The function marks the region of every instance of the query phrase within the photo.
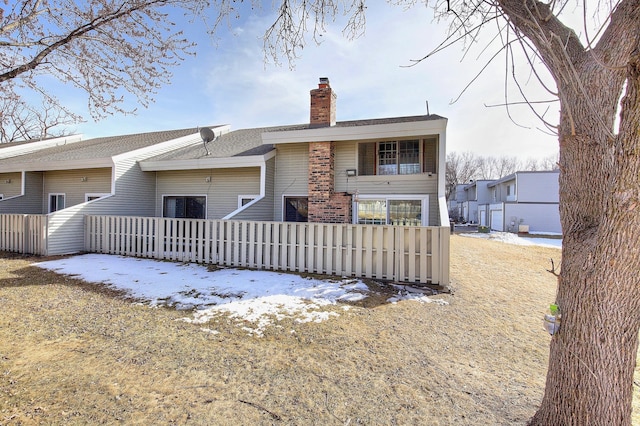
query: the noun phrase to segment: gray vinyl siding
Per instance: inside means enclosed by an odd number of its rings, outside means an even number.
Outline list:
[[[150,217],[154,216],[156,207],[156,172],[143,172],[137,162],[147,158],[164,153],[193,142],[183,142],[173,144],[161,144],[157,146],[149,147],[127,156],[120,156],[116,159],[115,176],[115,192],[113,196],[90,203],[85,208],[87,214],[133,216],[145,216]]]
[[[275,169],[276,160],[275,157],[266,162],[265,185],[265,191],[264,198],[253,205],[234,216],[232,219],[247,220],[274,221],[273,213],[274,195]]]
[[[14,172],[12,173],[0,173],[0,193],[5,198],[21,195],[22,179],[22,174],[19,172]]]
[[[80,204],[85,202],[85,194],[90,193],[111,193],[111,168],[100,168],[98,169],[82,169],[59,171],[50,171],[44,172],[44,189],[42,209],[44,213],[48,213],[49,198],[49,194],[65,194],[65,208]],[[86,177],[86,181],[82,180]]]
[[[487,184],[491,182],[490,180],[480,180],[476,182],[476,199],[478,202],[478,204],[486,204],[492,202],[492,189],[487,187]]]
[[[435,226],[439,225],[439,215],[437,185],[437,174],[433,173],[430,177],[427,173],[408,175],[363,176],[347,177],[346,170],[357,168],[357,142],[340,142],[335,145],[335,167],[334,171],[336,192],[346,192],[350,194],[368,195],[429,195],[429,225]]]
[[[207,219],[220,219],[236,210],[238,206],[238,195],[258,195],[260,191],[260,167],[248,167],[246,168],[231,168],[157,172],[157,182],[155,215],[159,217],[163,216],[163,196],[170,195],[184,195],[207,196]],[[210,178],[210,182],[206,182],[207,178]]]
[[[504,203],[504,219],[507,225],[506,230],[512,222],[517,226],[518,224],[529,225],[529,233],[544,232],[562,233],[559,211],[559,203],[534,203],[530,204]],[[517,230],[515,227],[513,230]]]
[[[141,159],[139,155],[138,157],[120,160],[116,167],[116,175],[115,196],[108,200],[100,201],[101,207],[109,212],[95,214],[105,214],[135,216],[153,216],[154,211],[155,193],[155,173],[142,171],[137,161]]]
[[[112,171],[109,167],[99,169],[84,169],[43,172],[44,186],[44,191],[42,195],[43,205],[43,213],[47,213],[49,206],[49,194],[53,193],[60,194],[65,194],[65,209],[49,214],[49,236],[47,244],[47,255],[74,253],[84,250],[84,215],[95,213],[86,209],[85,194],[92,193],[111,194],[111,181]],[[87,177],[86,181],[81,181],[83,177]],[[95,204],[88,203],[93,206],[95,211]]]
[[[357,169],[357,141],[342,141],[335,144],[334,176],[336,192],[358,193],[362,195],[429,195],[429,225],[439,225],[439,214],[437,186],[438,182],[436,172],[430,176],[426,173],[411,175],[373,176],[357,176],[347,178],[346,169]],[[284,144],[278,146],[276,184],[275,188],[274,211],[275,220],[282,220],[282,195],[308,195],[308,144]]]
[[[369,193],[389,195],[399,194],[427,194],[437,198],[437,176],[434,172],[431,177],[426,173],[410,175],[358,176],[346,178],[346,169],[355,169],[357,165],[357,143],[353,142],[336,143],[335,152],[335,167],[334,171],[335,187],[336,192],[344,192],[353,193],[357,190],[361,193]]]
[[[20,195],[13,198],[0,201],[0,213],[27,214],[43,214],[42,207],[43,191],[43,176],[42,172],[25,172],[25,195]]]
[[[54,213],[50,215],[49,228],[48,255],[54,255],[84,251],[84,215],[91,215],[153,216],[155,205],[155,173],[142,171],[136,161],[167,151],[171,148],[168,144],[159,149],[146,149],[135,155],[118,159],[115,168],[115,194],[105,198],[86,203],[76,205]]]
[[[275,185],[274,198],[274,219],[280,222],[283,218],[283,195],[306,196],[308,193],[308,144],[304,143],[277,145]]]
[[[559,203],[559,172],[521,172],[517,174],[517,201],[520,202]]]
[[[44,179],[43,172],[25,172],[25,194],[15,201],[19,201],[24,213],[33,214],[44,214],[45,212],[41,210],[41,201],[43,197],[43,181]]]

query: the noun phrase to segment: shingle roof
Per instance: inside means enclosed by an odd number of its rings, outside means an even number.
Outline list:
[[[339,121],[332,127],[339,128],[344,128],[362,126],[378,125],[399,123],[423,121],[440,120],[445,118],[434,114],[429,115],[425,115],[409,116],[359,120],[345,121]],[[270,128],[265,131],[268,131],[304,130],[318,128],[307,124],[300,124],[302,125],[287,126],[284,128]]]
[[[197,128],[153,132],[97,138],[70,144],[64,144],[47,148],[30,153],[6,159],[0,159],[0,167],[4,164],[48,162],[63,161],[78,161],[105,158],[109,158],[113,156],[185,136],[199,133]]]
[[[35,143],[49,140],[56,139],[63,137],[64,136],[52,136],[48,137],[37,139],[24,140],[7,142],[3,143],[0,143],[0,149],[10,147],[23,145],[31,143]],[[68,136],[72,136],[74,135],[70,135]]]
[[[97,138],[70,144],[64,144],[39,150],[34,152],[7,159],[0,159],[0,168],[5,164],[50,162],[63,161],[78,161],[107,158],[163,142],[193,134],[195,138],[199,139],[198,128],[172,130]],[[207,158],[225,158],[265,154],[274,149],[272,145],[264,145],[261,134],[271,132],[280,132],[313,129],[309,124],[267,127],[238,130],[223,134],[205,146],[204,143],[195,143],[187,147],[168,152],[148,159],[150,161],[189,160]],[[444,118],[437,115],[420,115],[414,116],[359,120],[337,122],[334,127],[341,128],[421,121],[438,120]]]
[[[263,145],[261,136],[263,132],[276,131],[280,131],[304,128],[295,124],[294,126],[285,126],[245,129],[238,130],[223,134],[207,144],[201,143],[195,144],[155,156],[146,160],[151,162],[160,161],[203,159],[206,158],[227,158],[237,156],[260,155],[265,154],[273,149],[273,145]]]
[[[396,117],[386,118],[372,119],[360,120],[337,122],[335,126],[338,127],[352,127],[368,125],[376,125],[398,123],[412,122],[419,121],[423,121],[440,120],[445,118],[434,114],[429,115],[408,116],[402,117]]]
[[[314,128],[307,124],[266,127],[236,130],[222,135],[205,146],[203,143],[196,144],[159,155],[145,160],[149,162],[179,160],[190,160],[210,158],[224,158],[265,154],[273,149],[273,145],[263,145],[261,136],[263,133],[289,131],[306,130]],[[437,120],[444,118],[436,115],[413,116],[375,119],[345,121],[337,122],[334,127],[351,127],[420,121]]]

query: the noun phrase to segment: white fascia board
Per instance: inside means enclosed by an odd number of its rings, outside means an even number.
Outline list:
[[[214,158],[206,158],[182,160],[146,161],[139,162],[142,171],[159,171],[182,170],[209,169],[254,167],[261,166],[268,160],[275,156],[275,150],[264,155]]]
[[[487,187],[491,188],[497,186],[497,185],[516,180],[517,173],[520,173],[518,172],[511,174],[497,180],[495,180],[487,184]]]
[[[0,159],[14,157],[19,155],[23,155],[43,149],[71,143],[80,142],[82,139],[82,135],[78,134],[39,141],[26,143],[14,146],[3,148],[0,145]]]
[[[45,162],[18,163],[7,167],[3,167],[3,172],[30,172],[45,171],[68,170],[86,169],[112,167],[114,163],[111,158],[100,158],[98,159],[91,159],[59,161]]]
[[[335,127],[325,127],[301,130],[284,131],[276,132],[266,132],[262,134],[262,138],[263,144],[271,144],[313,142],[367,140],[373,139],[407,137],[422,136],[433,134],[444,134],[446,129],[447,119],[441,119],[370,125]]]

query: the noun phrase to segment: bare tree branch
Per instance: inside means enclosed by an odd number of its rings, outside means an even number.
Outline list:
[[[193,51],[194,44],[185,39],[181,31],[176,29],[168,10],[178,7],[189,13],[203,13],[203,4],[197,0],[91,0],[85,2],[76,2],[69,0],[22,0],[3,10],[0,16],[0,95],[5,99],[21,99],[29,94],[41,96],[48,112],[57,107],[65,117],[81,119],[68,111],[53,98],[44,96],[52,78],[87,92],[89,113],[97,119],[113,113],[130,113],[136,110],[124,106],[127,94],[133,96],[140,105],[147,106],[152,101],[157,88],[169,82],[172,68]],[[18,124],[21,120],[17,119],[2,122]],[[48,119],[55,116],[47,113]],[[58,126],[56,119],[51,123]]]

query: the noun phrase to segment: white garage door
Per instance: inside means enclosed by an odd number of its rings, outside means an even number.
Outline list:
[[[503,231],[503,211],[501,210],[491,210],[491,229],[497,231]]]

